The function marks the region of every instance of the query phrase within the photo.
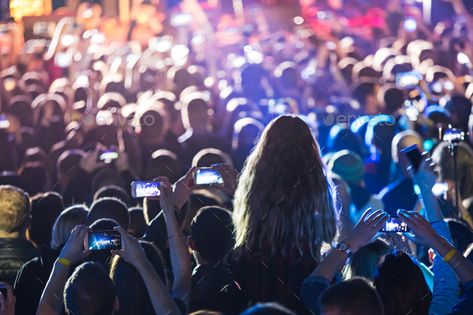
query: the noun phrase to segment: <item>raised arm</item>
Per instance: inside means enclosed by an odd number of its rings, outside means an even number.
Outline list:
[[[74,228],[67,242],[63,248],[58,258],[55,262],[50,276],[41,297],[36,315],[49,315],[60,314],[63,306],[63,291],[68,278],[71,266],[85,258],[88,254],[88,252],[84,250],[84,239],[88,231],[87,226],[79,225]]]
[[[459,279],[464,284],[473,280],[473,263],[471,262],[455,249],[454,246],[438,233],[434,229],[431,224],[424,219],[421,214],[409,211],[399,211],[399,217],[408,224],[410,228],[414,233],[416,242],[434,249],[455,272]]]
[[[130,235],[121,227],[114,228],[121,234],[123,245],[123,249],[113,251],[114,254],[118,255],[137,269],[144,282],[154,310],[156,314],[163,314],[176,315],[180,314],[180,310],[171,296],[166,287],[147,258],[138,240]]]
[[[155,180],[162,183],[160,186],[160,195],[159,200],[164,214],[168,238],[171,262],[173,275],[174,277],[172,289],[172,296],[181,300],[188,306],[189,305],[191,281],[191,261],[189,251],[178,224],[176,217],[174,202],[174,194],[168,178],[164,177],[159,177]]]
[[[375,211],[367,210],[360,219],[353,230],[347,238],[343,241],[324,258],[310,276],[304,280],[301,290],[300,295],[305,305],[315,314],[319,314],[319,310],[318,299],[323,290],[327,287],[338,271],[342,268],[349,256],[360,248],[369,243],[382,227],[388,218],[388,214],[384,211],[380,209]]]
[[[409,172],[415,182],[420,189],[420,201],[424,208],[426,218],[431,224],[430,226],[437,235],[439,235],[440,239],[447,243],[452,242],[452,238],[447,225],[443,220],[443,216],[439,205],[437,199],[432,192],[432,188],[435,183],[434,165],[431,160],[428,154],[424,154],[419,169],[414,175],[411,168]],[[442,314],[450,311],[457,302],[459,297],[455,290],[458,286],[458,282],[453,271],[444,260],[442,260],[443,255],[439,251],[434,260],[433,266],[434,280],[433,295],[430,310],[430,314]],[[407,212],[400,211],[400,214],[407,214]],[[418,214],[419,217],[423,219],[422,215]]]

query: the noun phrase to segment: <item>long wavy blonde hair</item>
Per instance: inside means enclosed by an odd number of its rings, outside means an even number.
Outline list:
[[[249,249],[257,252],[264,248],[270,248],[270,255],[279,254],[285,256],[296,251],[301,255],[307,254],[307,247],[314,258],[319,258],[319,246],[323,241],[331,243],[336,233],[335,189],[330,179],[326,176],[325,167],[322,161],[319,148],[307,124],[298,116],[286,115],[275,119],[264,130],[256,146],[245,162],[235,194],[233,218],[235,226],[237,251]]]

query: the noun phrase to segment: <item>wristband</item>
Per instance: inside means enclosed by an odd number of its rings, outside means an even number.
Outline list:
[[[69,267],[71,265],[71,261],[68,259],[63,257],[59,257],[57,260],[59,263],[67,267]]]
[[[448,263],[453,257],[457,252],[458,251],[454,248],[452,248],[443,258],[444,262]]]

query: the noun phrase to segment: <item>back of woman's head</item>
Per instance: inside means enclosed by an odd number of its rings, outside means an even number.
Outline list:
[[[69,237],[74,227],[78,225],[84,224],[87,216],[88,210],[85,205],[74,205],[67,208],[61,212],[54,223],[52,230],[51,244],[51,248],[56,249],[65,244]]]
[[[378,273],[374,279],[374,283],[383,303],[386,315],[403,314],[428,314],[429,306],[432,300],[432,296],[428,286],[424,278],[422,271],[409,255],[403,252],[397,252],[392,254],[388,254],[378,269]]]
[[[135,267],[128,263],[118,256],[114,256],[111,263],[110,276],[115,286],[120,307],[114,314],[120,315],[121,314],[154,314],[152,304],[143,280]],[[145,251],[147,257],[151,262],[162,281],[166,284],[167,282],[165,275],[162,258],[157,248],[149,242],[139,242]]]
[[[236,227],[236,243],[238,247],[244,245],[256,250],[261,248],[263,244],[270,244],[272,254],[279,253],[285,255],[290,243],[300,254],[306,244],[312,255],[317,256],[315,252],[315,244],[322,241],[331,242],[336,232],[333,186],[326,176],[318,145],[312,135],[308,126],[303,120],[296,116],[285,115],[275,119],[266,127],[256,146],[248,158],[242,171],[235,196],[234,222]]]
[[[380,260],[386,255],[390,253],[391,249],[389,245],[383,240],[378,239],[361,248],[351,257],[349,265],[347,265],[345,270],[344,275],[346,279],[350,279],[354,277],[361,277],[372,280],[375,276]]]

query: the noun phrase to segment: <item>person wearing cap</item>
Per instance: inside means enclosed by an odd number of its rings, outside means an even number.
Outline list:
[[[377,195],[373,195],[366,189],[364,181],[364,166],[361,157],[355,152],[347,150],[342,150],[333,154],[328,164],[329,170],[337,175],[347,183],[350,191],[351,197],[350,215],[353,222],[357,222],[359,218],[368,208],[379,209],[384,209],[384,205]]]

